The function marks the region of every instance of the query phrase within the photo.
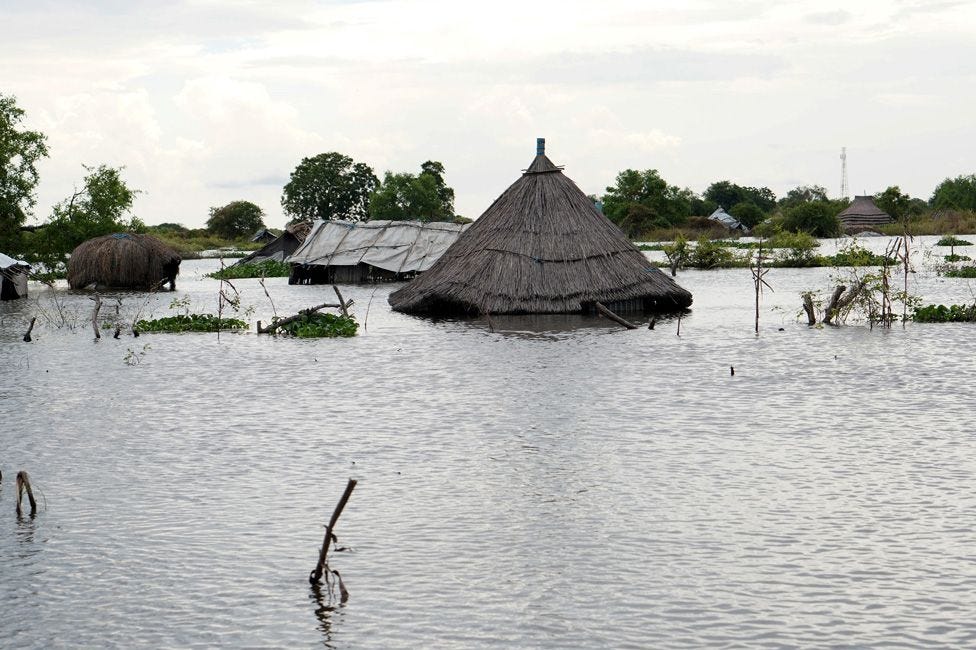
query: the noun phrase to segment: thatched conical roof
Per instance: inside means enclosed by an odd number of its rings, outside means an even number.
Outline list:
[[[158,239],[150,235],[125,233],[117,233],[90,239],[77,246],[69,257],[67,279],[71,289],[80,289],[93,284],[100,287],[143,289],[152,289],[167,281],[172,281],[178,273],[181,257],[173,250]]]
[[[690,306],[693,296],[654,266],[621,230],[595,208],[590,200],[540,149],[528,169],[476,220],[429,270],[390,296],[389,301],[394,310],[413,313],[456,314],[574,313],[590,309],[593,303],[639,305],[643,310],[674,311]]]
[[[874,204],[872,196],[855,196],[853,203],[837,216],[845,228],[860,227],[867,227],[891,223],[895,219]]]

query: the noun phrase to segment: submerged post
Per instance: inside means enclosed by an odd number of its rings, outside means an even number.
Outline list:
[[[598,312],[607,318],[629,329],[638,329],[637,325],[626,320],[615,313],[598,301],[595,301],[594,305]]]
[[[15,482],[17,495],[16,504],[16,514],[21,516],[22,512],[21,504],[23,493],[26,492],[31,509],[29,514],[34,515],[36,512],[36,502],[33,493],[28,473],[22,470],[17,473]]]
[[[98,326],[97,320],[100,309],[102,304],[100,296],[97,292],[94,297],[95,305],[93,310],[92,319],[92,325],[94,333],[96,339],[100,339],[101,337]]]
[[[23,337],[23,341],[28,343],[32,341],[31,333],[36,321],[36,317],[32,317],[28,328],[26,332]]]
[[[327,565],[327,555],[328,549],[334,537],[333,531],[337,521],[343,510],[351,494],[357,483],[355,479],[350,478],[343,494],[334,511],[326,528],[323,544],[320,550],[319,556],[316,568],[310,573],[309,580],[312,585],[316,585],[320,582],[324,570]]]

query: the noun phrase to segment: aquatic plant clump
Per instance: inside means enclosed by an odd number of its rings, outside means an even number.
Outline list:
[[[181,314],[179,315],[149,320],[141,320],[136,323],[136,328],[143,332],[171,333],[192,332],[212,332],[232,330],[244,330],[248,328],[248,324],[244,320],[229,318],[220,318],[212,314]]]
[[[266,260],[262,262],[253,264],[244,264],[227,267],[206,275],[215,279],[229,280],[227,279],[243,279],[273,277],[288,277],[290,272],[290,264],[274,260]]]
[[[320,338],[351,337],[356,335],[358,330],[358,324],[353,318],[340,315],[324,313],[314,313],[310,314],[303,314],[301,318],[280,327],[279,331],[300,338]],[[278,320],[274,319],[272,324]]]
[[[940,305],[929,305],[916,308],[912,315],[913,322],[928,323],[967,322],[976,322],[976,304],[970,305],[952,305],[948,306],[939,304]]]
[[[962,278],[970,278],[968,279],[976,278],[976,266],[965,266],[958,268],[945,270],[945,277]]]
[[[973,245],[969,241],[958,238],[952,235],[945,235],[934,245],[939,246],[968,246]]]

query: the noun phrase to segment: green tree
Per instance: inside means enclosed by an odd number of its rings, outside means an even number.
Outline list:
[[[737,185],[727,180],[712,183],[703,194],[704,199],[715,203],[730,211],[740,203],[750,202],[757,206],[765,213],[769,213],[776,205],[776,196],[769,187],[756,188]]]
[[[604,214],[621,228],[630,238],[638,238],[653,228],[671,227],[683,223],[691,214],[691,192],[669,184],[653,169],[642,171],[628,169],[617,174],[615,186],[608,187],[603,198]]]
[[[145,224],[135,216],[125,218],[130,211],[138,191],[128,187],[121,175],[122,169],[101,165],[97,167],[83,166],[88,173],[83,180],[83,187],[53,207],[51,218],[34,236],[35,258],[45,263],[50,271],[57,271],[63,263],[65,256],[79,244],[88,239],[120,231],[145,229]]]
[[[291,174],[289,182],[284,186],[281,203],[285,213],[293,217],[292,221],[314,219],[359,221],[368,219],[369,196],[379,183],[371,168],[363,163],[355,163],[352,158],[336,152],[330,152],[303,159]]]
[[[24,111],[17,106],[15,97],[0,93],[0,250],[16,255],[24,252],[21,240],[20,229],[36,203],[35,190],[39,180],[36,163],[48,155],[45,137],[42,133],[21,128]]]
[[[754,227],[764,219],[766,215],[760,208],[750,201],[737,203],[731,210],[730,214],[741,223],[750,229]]]
[[[834,205],[830,202],[814,201],[797,205],[784,211],[783,220],[783,229],[790,232],[805,232],[817,237],[836,237],[842,235],[842,227]]]
[[[227,239],[236,239],[251,235],[265,227],[263,219],[265,215],[261,208],[252,202],[241,200],[237,200],[220,207],[210,207],[210,216],[206,223],[208,230],[215,235]]]
[[[809,186],[799,186],[789,191],[779,202],[780,208],[785,209],[790,208],[805,203],[815,201],[828,201],[827,191],[824,187],[817,185],[811,185]]]
[[[385,172],[383,180],[370,196],[369,211],[370,219],[395,220],[453,221],[455,217],[453,208],[454,190],[445,184],[443,178],[444,167],[440,162],[428,161],[423,164],[420,174],[399,173]]]
[[[902,192],[898,186],[891,186],[882,192],[875,195],[874,199],[877,206],[886,212],[897,220],[907,219],[921,214],[925,204],[917,200]]]
[[[976,211],[976,174],[967,176],[961,175],[955,178],[947,178],[936,187],[929,202],[932,207],[938,209],[951,209]]]

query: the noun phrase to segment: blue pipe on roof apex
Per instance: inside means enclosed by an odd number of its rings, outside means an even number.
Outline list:
[[[545,155],[545,138],[537,138],[537,155]]]

